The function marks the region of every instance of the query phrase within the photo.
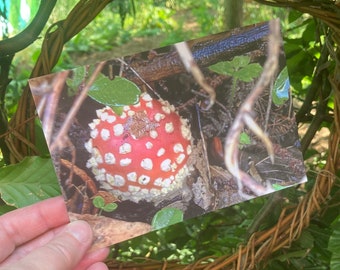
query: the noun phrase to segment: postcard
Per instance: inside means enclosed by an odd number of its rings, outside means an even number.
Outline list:
[[[303,159],[300,150],[288,75],[281,37],[272,39],[278,44],[276,56],[269,51],[276,49],[271,43],[272,22],[265,22],[225,32],[156,49],[31,79],[30,86],[69,214],[71,220],[82,219],[90,223],[95,233],[97,247],[108,246],[169,225],[260,196],[306,181]]]

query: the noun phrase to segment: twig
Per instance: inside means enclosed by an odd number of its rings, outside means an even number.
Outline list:
[[[209,104],[205,109],[207,110],[211,108],[215,102],[216,97],[216,93],[214,89],[207,83],[204,76],[193,57],[193,56],[186,42],[182,42],[175,44],[175,46],[180,57],[187,71],[191,73],[199,85],[209,94],[210,100]]]
[[[68,135],[66,135],[69,129],[75,118],[75,117],[83,102],[86,98],[89,90],[92,85],[106,62],[102,62],[97,65],[97,66],[95,70],[91,76],[88,82],[80,93],[78,97],[75,101],[68,114],[67,115],[64,123],[60,129],[53,142],[50,146],[50,150],[52,154],[55,151],[57,147],[59,147],[63,144],[64,138]]]
[[[257,83],[240,108],[230,129],[226,138],[225,147],[225,163],[229,171],[236,179],[238,186],[240,195],[246,198],[250,197],[243,193],[243,186],[245,186],[251,190],[255,195],[263,195],[273,191],[271,187],[264,187],[253,179],[239,168],[238,161],[238,144],[240,135],[245,125],[256,134],[258,135],[265,145],[272,161],[274,156],[272,146],[270,140],[266,135],[259,127],[252,118],[252,109],[254,104],[265,88],[269,85],[277,71],[281,40],[280,33],[280,27],[278,19],[270,22],[270,30],[268,46],[268,57],[264,65],[263,71]]]

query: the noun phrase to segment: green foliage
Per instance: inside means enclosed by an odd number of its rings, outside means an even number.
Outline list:
[[[179,222],[183,221],[183,211],[180,210],[176,208],[166,207],[157,212],[153,218],[152,223],[152,228],[155,230],[160,229]]]
[[[60,190],[51,159],[36,157],[26,157],[21,163],[5,167],[0,170],[0,193],[2,200],[6,202],[6,204],[17,208],[26,206],[37,202],[41,200],[60,195]]]
[[[89,91],[88,94],[91,98],[102,104],[112,107],[128,105],[137,103],[140,95],[140,90],[137,85],[130,81],[124,78],[116,76],[113,80],[109,80],[108,78],[103,75],[99,74]]]
[[[328,244],[329,249],[332,253],[331,257],[330,268],[332,270],[339,270],[340,268],[340,217],[339,217],[333,222],[332,227],[333,231],[331,236],[329,240],[329,246]]]
[[[277,105],[281,105],[285,103],[289,98],[290,84],[288,74],[288,70],[286,66],[279,74],[274,84],[272,98],[274,104]]]
[[[102,211],[107,212],[113,212],[116,208],[117,210],[118,205],[117,204],[112,202],[110,203],[105,203],[105,199],[103,197],[99,196],[95,196],[92,201],[94,206],[99,209],[100,209],[99,215],[101,215]]]
[[[231,76],[232,78],[232,84],[231,91],[229,97],[229,104],[232,104],[236,91],[238,81],[250,82],[256,78],[260,75],[262,71],[262,66],[258,63],[250,63],[250,56],[236,56],[230,61],[226,61],[220,62],[209,67],[209,69],[219,74]]]

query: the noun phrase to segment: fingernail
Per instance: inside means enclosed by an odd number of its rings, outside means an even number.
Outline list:
[[[79,242],[91,242],[92,236],[92,231],[88,223],[84,222],[86,221],[76,220],[78,221],[71,222],[71,223],[67,225],[67,227],[66,231],[76,238]]]

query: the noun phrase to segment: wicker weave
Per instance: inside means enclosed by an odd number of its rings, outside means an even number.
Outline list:
[[[309,13],[316,18],[320,19],[328,25],[333,34],[335,45],[332,52],[333,57],[336,61],[336,67],[333,74],[329,79],[332,85],[335,103],[333,128],[329,137],[329,152],[326,164],[322,172],[320,172],[313,188],[301,201],[296,207],[282,209],[281,215],[275,226],[265,231],[253,233],[246,246],[240,245],[235,253],[210,260],[206,258],[189,265],[182,265],[177,262],[157,261],[145,261],[141,264],[117,262],[113,259],[106,261],[110,269],[231,269],[252,269],[270,257],[272,253],[280,249],[289,247],[291,243],[299,238],[303,230],[309,225],[311,218],[324,208],[330,198],[331,190],[335,182],[335,173],[339,166],[340,118],[340,67],[339,62],[340,56],[336,46],[340,43],[340,22],[338,6],[331,0],[327,5],[318,1],[312,4],[306,3],[315,1],[257,1],[261,3],[295,8],[300,11]],[[33,77],[50,73],[57,61],[62,51],[64,44],[80,31],[111,1],[107,0],[95,0],[87,1],[83,0],[78,3],[65,20],[59,22],[52,26],[44,39],[41,54],[31,76]],[[17,113],[10,123],[11,134],[8,135],[7,142],[11,150],[13,162],[20,160],[25,156],[30,155],[36,151],[33,144],[35,109],[28,87],[21,98]]]

